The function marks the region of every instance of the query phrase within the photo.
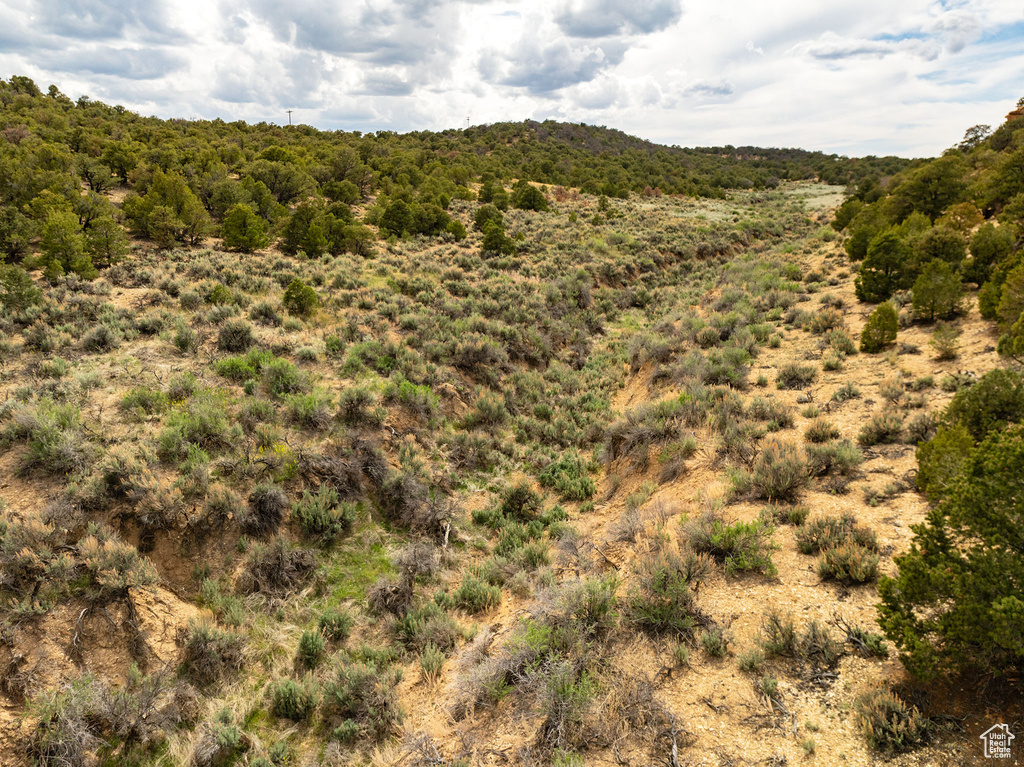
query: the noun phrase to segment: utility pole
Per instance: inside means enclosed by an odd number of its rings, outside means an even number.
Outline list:
[[[294,110],[288,109],[290,110],[286,110],[288,114],[289,118],[289,126],[293,125],[292,124],[291,116],[293,111]]]

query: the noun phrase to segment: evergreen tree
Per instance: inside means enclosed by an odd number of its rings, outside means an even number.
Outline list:
[[[913,308],[916,317],[930,321],[939,318],[948,319],[959,312],[963,293],[963,286],[959,275],[947,262],[936,259],[928,264],[914,283],[913,290]]]
[[[97,275],[97,271],[85,250],[85,239],[74,214],[69,212],[51,212],[43,227],[40,248],[45,277],[51,282],[55,282],[58,278],[69,272],[73,272],[86,279],[94,279]]]
[[[265,247],[269,244],[270,239],[267,233],[267,222],[257,214],[249,204],[235,204],[225,216],[222,232],[224,244],[228,247],[243,252],[250,253]]]
[[[886,302],[876,308],[862,331],[860,346],[860,351],[868,353],[876,353],[882,351],[896,340],[898,328],[898,315],[892,303]]]
[[[866,257],[861,265],[855,284],[856,295],[859,300],[875,303],[887,300],[895,291],[909,287],[904,273],[911,255],[910,249],[892,229],[877,235],[868,246]]]
[[[997,676],[1024,672],[1024,458],[1024,425],[1019,424],[992,432],[966,459],[946,497],[931,511],[923,524],[914,526],[914,539],[909,552],[894,559],[900,571],[896,577],[880,580],[879,624],[899,649],[902,662],[913,673],[925,677],[970,669]]]

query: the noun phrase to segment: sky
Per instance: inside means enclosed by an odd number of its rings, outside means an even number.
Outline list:
[[[83,95],[147,115],[285,124],[290,120],[327,130],[436,130],[505,121],[550,119],[607,126],[660,143],[683,146],[799,147],[853,156],[895,154],[910,157],[935,156],[959,141],[967,128],[979,124],[998,126],[1024,93],[1024,3],[1019,0],[628,0],[551,0],[520,2],[457,0],[0,0],[0,77],[31,76],[44,91],[51,82],[74,100]]]

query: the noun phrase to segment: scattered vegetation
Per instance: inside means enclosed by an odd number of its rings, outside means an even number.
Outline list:
[[[877,579],[886,549],[850,515],[812,514],[808,492],[846,493],[852,480],[917,447],[918,471],[834,500],[844,506],[884,503],[917,485],[934,505],[909,549],[894,551],[899,573],[880,582],[882,628],[907,668],[924,679],[965,671],[1013,681],[1021,672],[1017,488],[1024,386],[1014,371],[935,373],[954,400],[940,417],[928,410],[935,380],[914,371],[915,340],[928,331],[939,362],[959,356],[958,329],[975,284],[981,313],[998,326],[1000,355],[1020,361],[1022,283],[1015,127],[1001,129],[930,162],[731,147],[688,150],[651,145],[607,129],[534,121],[401,136],[145,117],[14,77],[2,83],[0,264],[0,446],[13,507],[0,521],[0,689],[34,727],[21,746],[39,764],[291,765],[311,755],[327,764],[367,762],[394,747],[411,763],[458,764],[472,757],[460,723],[480,706],[534,727],[517,756],[525,763],[573,764],[614,755],[646,763],[680,763],[694,736],[657,694],[667,675],[689,674],[693,651],[712,672],[733,650],[728,614],[719,612],[723,577],[772,578],[787,539],[816,561],[823,599]],[[883,638],[835,618],[829,626],[766,614],[760,642],[736,658],[777,712],[794,674],[828,685],[844,652],[884,658]],[[874,696],[855,705],[870,743],[887,754],[924,744],[933,728],[898,697]],[[102,672],[40,685],[33,636],[57,636],[68,657],[51,668],[89,667],[98,623],[115,652]],[[421,684],[452,709],[451,743],[408,732],[402,702]],[[877,303],[858,345],[888,372],[880,384],[840,379],[867,366],[846,326],[861,311],[843,292],[852,277],[860,300]],[[658,676],[610,674],[635,634],[667,664]],[[153,619],[181,646],[170,671],[144,675],[155,657]],[[812,178],[850,186],[831,228],[810,223],[836,191],[796,180]],[[670,485],[693,480],[710,488],[682,518]],[[175,607],[190,601],[205,611],[189,623]],[[802,743],[806,755],[823,752],[824,733]],[[721,497],[707,473],[729,478]],[[745,501],[767,502],[754,520]]]

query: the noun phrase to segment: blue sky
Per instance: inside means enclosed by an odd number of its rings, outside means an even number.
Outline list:
[[[52,82],[73,99],[83,95],[161,117],[202,117],[285,123],[292,108],[294,120],[325,129],[402,131],[454,127],[498,121],[547,118],[604,125],[665,144],[791,146],[849,154],[936,155],[959,140],[967,128],[978,123],[998,124],[1024,93],[1024,5],[1019,0],[819,2],[815,1],[553,0],[530,2],[411,0],[117,0],[0,0],[0,75],[28,74],[44,88]]]

